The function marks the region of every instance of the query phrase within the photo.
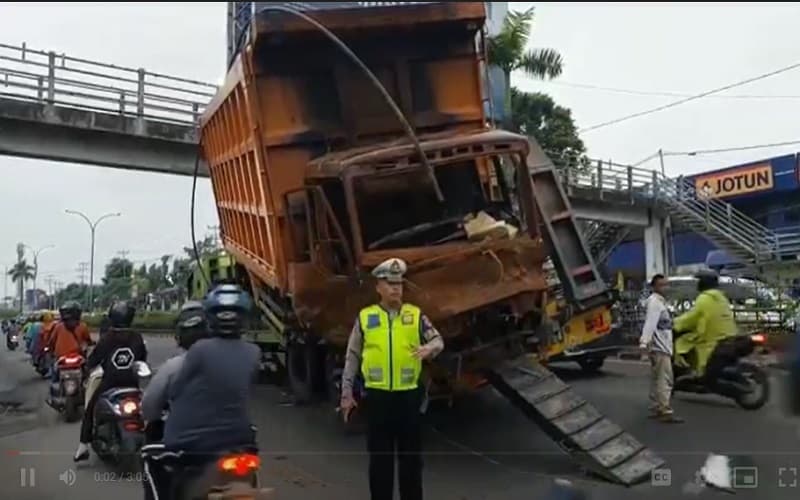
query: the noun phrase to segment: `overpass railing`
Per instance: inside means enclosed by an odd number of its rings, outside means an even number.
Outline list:
[[[657,171],[618,164],[612,162],[572,158],[560,158],[553,154],[552,159],[561,176],[563,184],[569,190],[584,189],[601,200],[612,197],[616,200],[624,200],[633,203],[637,201],[648,201],[659,204],[692,229],[707,234],[723,246],[735,250],[743,250],[758,261],[800,255],[800,227],[777,231],[769,229],[723,200],[708,197],[697,192],[693,182],[685,177],[670,178]]]
[[[29,49],[25,44],[19,46],[0,44],[0,97],[23,100],[152,120],[195,126],[206,106],[217,91],[217,86],[208,83],[131,68],[87,60],[53,52]]]

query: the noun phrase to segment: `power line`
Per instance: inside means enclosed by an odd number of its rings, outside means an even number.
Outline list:
[[[546,80],[542,81],[524,77],[525,80],[536,81],[537,84],[546,84],[590,90],[596,90],[630,95],[643,96],[672,97],[692,97],[694,94],[669,91],[647,91],[603,86],[591,84],[569,82],[558,80]],[[707,97],[721,99],[800,99],[800,95],[712,95]]]
[[[698,99],[717,93],[750,83],[783,73],[800,67],[800,62],[763,74],[714,89],[653,108],[624,116],[579,130],[579,133],[587,132],[642,116],[650,114],[667,109]]]
[[[775,147],[777,147],[800,144],[800,140],[792,140],[794,141],[789,141],[773,143],[743,146],[725,148],[711,149],[698,150],[686,152],[666,152],[663,154],[673,156],[679,155],[686,156],[690,156],[721,153],[742,151]]]

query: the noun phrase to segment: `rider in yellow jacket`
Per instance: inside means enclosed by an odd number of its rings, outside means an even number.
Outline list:
[[[675,344],[676,363],[684,362],[688,359],[691,367],[697,376],[704,376],[709,358],[720,340],[737,335],[737,330],[730,302],[723,292],[719,288],[719,277],[714,271],[701,271],[695,276],[698,280],[698,295],[692,309],[675,319],[673,327],[675,332],[688,332],[678,338]]]

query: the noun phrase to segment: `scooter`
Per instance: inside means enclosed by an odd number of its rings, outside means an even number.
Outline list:
[[[165,465],[172,478],[169,498],[184,500],[209,499],[267,500],[274,498],[274,490],[270,488],[261,488],[259,484],[258,472],[260,465],[257,447],[253,446],[229,450],[219,454],[213,459],[190,464],[186,463]]]
[[[6,336],[6,343],[8,350],[13,351],[19,346],[19,336],[15,333],[7,333]]]
[[[691,376],[688,368],[676,365],[673,358],[673,370],[675,379],[673,392],[684,392],[700,394],[714,393],[733,399],[742,409],[753,410],[761,408],[768,401],[770,394],[770,387],[769,378],[765,370],[759,366],[745,359],[753,353],[757,347],[762,346],[766,340],[765,336],[761,334],[741,335],[722,340],[715,348],[710,360],[717,356],[724,356],[725,366],[719,371],[719,375],[711,382],[704,377],[700,378]],[[681,334],[676,332],[676,340]]]
[[[92,448],[101,460],[107,463],[118,466],[124,470],[133,471],[140,469],[140,450],[144,443],[144,424],[141,414],[142,391],[152,373],[147,363],[139,361],[134,364],[139,383],[138,387],[120,387],[107,390],[99,396],[94,407]],[[102,377],[102,368],[98,367],[90,376],[90,380]]]
[[[51,383],[49,405],[62,414],[67,422],[74,422],[80,418],[84,400],[84,373],[85,357],[79,354],[71,354],[57,359],[56,366],[59,376],[59,382]]]

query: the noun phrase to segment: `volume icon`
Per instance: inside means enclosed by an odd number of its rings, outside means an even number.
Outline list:
[[[70,486],[74,485],[76,481],[76,475],[75,471],[71,469],[67,469],[59,475],[59,479],[67,485]]]

